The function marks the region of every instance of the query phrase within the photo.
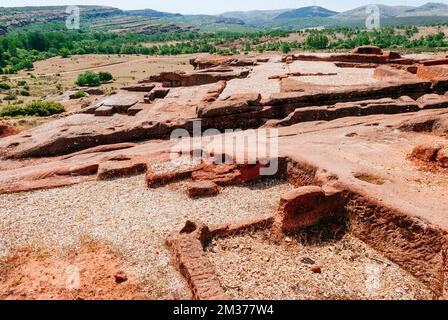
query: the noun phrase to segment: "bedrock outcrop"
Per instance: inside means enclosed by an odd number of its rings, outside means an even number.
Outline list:
[[[238,79],[245,78],[249,75],[249,70],[244,68],[211,68],[202,70],[190,72],[163,72],[158,75],[149,77],[148,81],[161,83],[165,87],[177,87],[196,86],[213,83],[220,81],[227,81],[233,79]]]

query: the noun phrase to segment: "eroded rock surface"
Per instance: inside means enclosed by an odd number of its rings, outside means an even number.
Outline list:
[[[83,109],[81,113],[54,120],[22,133],[0,139],[0,194],[64,186],[88,181],[117,179],[134,175],[143,175],[149,192],[175,182],[186,183],[187,195],[197,197],[217,195],[231,186],[248,186],[255,181],[268,178],[287,179],[298,188],[282,196],[278,211],[267,217],[257,217],[249,221],[209,227],[193,221],[167,239],[173,251],[180,271],[188,281],[195,297],[201,299],[226,298],[210,263],[204,255],[204,241],[216,235],[227,236],[253,228],[276,226],[283,232],[291,232],[311,226],[337,212],[347,219],[353,234],[412,274],[438,296],[442,296],[448,289],[446,259],[448,247],[447,189],[448,143],[448,96],[444,88],[448,80],[445,61],[418,60],[372,47],[362,47],[351,53],[337,54],[274,56],[267,59],[231,57],[193,60],[196,71],[165,73],[153,76],[139,84],[132,85]],[[275,158],[280,165],[273,175],[264,176],[261,171],[268,166],[253,145],[234,145],[234,140],[252,128],[256,134],[265,134],[263,142],[278,146],[277,154],[269,155],[270,165]],[[198,163],[178,168],[168,165],[166,170],[157,170],[157,165],[170,163],[179,143],[186,146],[186,156],[200,151],[216,159],[228,156],[233,161],[218,163],[202,159]],[[205,137],[188,138],[200,121],[199,134],[208,129],[244,129],[240,132],[214,133]],[[243,162],[237,162],[233,152],[244,152]],[[180,129],[182,134],[169,139],[175,129]],[[221,141],[226,150],[216,150]]]

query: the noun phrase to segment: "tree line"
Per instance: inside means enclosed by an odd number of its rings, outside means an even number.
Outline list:
[[[448,43],[443,32],[418,38],[412,38],[419,30],[415,27],[391,27],[371,31],[354,28],[332,28],[320,30],[309,30],[295,31],[278,30],[240,33],[234,32],[198,33],[194,32],[147,34],[119,34],[108,32],[95,32],[87,30],[64,30],[60,24],[47,24],[41,31],[35,28],[23,31],[16,31],[0,37],[0,73],[7,74],[12,74],[24,69],[33,69],[33,62],[56,56],[68,57],[72,55],[95,54],[122,54],[167,55],[192,54],[202,52],[207,53],[226,54],[255,51],[261,52],[270,51],[279,51],[286,53],[296,49],[314,50],[325,49],[335,50],[340,49],[351,49],[357,46],[370,44],[385,48],[447,48]],[[286,37],[292,33],[303,34],[303,41],[288,41]],[[152,44],[156,42],[161,44]]]

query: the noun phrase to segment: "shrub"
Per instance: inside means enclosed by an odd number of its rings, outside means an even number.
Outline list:
[[[4,98],[3,99],[3,100],[8,101],[16,100],[17,99],[17,95],[16,94],[12,92],[8,92]]]
[[[99,86],[101,82],[100,77],[96,74],[90,71],[88,71],[79,75],[75,83],[76,85],[81,86],[85,86],[92,87]]]
[[[26,90],[22,90],[18,93],[22,96],[30,96],[30,92]]]
[[[86,93],[82,90],[77,91],[74,95],[73,95],[75,99],[79,99],[85,97],[86,97]]]
[[[11,86],[8,84],[3,82],[1,83],[0,84],[0,89],[7,90],[11,89]]]
[[[289,43],[285,42],[286,43],[282,43],[282,48],[281,46],[282,53],[286,54],[290,52],[291,51],[291,47]]]
[[[32,116],[48,116],[64,112],[65,110],[63,105],[57,102],[49,101],[44,101],[35,101],[25,106],[18,106],[16,105],[6,106],[0,109],[0,116],[3,117]]]
[[[109,72],[99,72],[98,75],[101,82],[107,82],[112,80],[113,78],[112,74]]]
[[[47,101],[41,100],[39,101],[34,101],[26,106],[27,111],[29,115],[46,116],[52,115],[53,114],[57,114],[61,113],[65,111],[64,106],[60,103],[52,101]]]
[[[328,37],[322,34],[312,34],[308,36],[305,42],[306,47],[310,49],[325,49],[328,45],[329,41]]]
[[[20,80],[17,82],[17,86],[19,86],[23,87],[28,83],[24,80]]]
[[[13,105],[9,106],[6,106],[0,109],[0,116],[3,117],[12,117],[23,116],[24,114],[24,107]]]

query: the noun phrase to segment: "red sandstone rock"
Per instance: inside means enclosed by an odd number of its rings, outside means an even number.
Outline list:
[[[157,101],[158,105],[154,107],[150,106],[141,112],[138,117],[99,117],[95,119],[88,114],[78,114],[69,116],[29,130],[29,138],[19,134],[16,139],[3,139],[0,143],[0,157],[37,157],[66,154],[103,144],[107,144],[152,139],[166,139],[174,129],[190,129],[196,115],[194,106],[204,104],[203,99],[212,87],[203,86],[193,89],[198,93],[191,97],[192,101],[184,97],[166,97],[164,101]],[[302,92],[281,92],[260,103],[264,105],[263,109],[254,108],[255,110],[223,116],[202,119],[204,128],[216,128],[220,130],[230,128],[256,128],[262,125],[269,119],[279,119],[301,107],[320,106],[342,101],[349,101],[406,95],[420,95],[431,90],[431,82],[418,80],[414,82],[396,83],[383,83],[376,85],[335,87],[319,86],[303,86],[304,83],[291,86],[291,90],[302,90]],[[115,97],[124,96],[132,97],[141,102],[142,94],[119,91]],[[328,112],[332,115],[344,115],[341,110],[334,112],[327,110],[320,114],[316,119],[332,120],[324,114]],[[348,115],[356,115],[356,109],[346,111]],[[410,110],[400,106],[396,112]],[[362,109],[361,115],[370,114]],[[132,108],[127,105],[126,109]],[[88,112],[93,112],[94,108]],[[186,88],[181,90],[190,90]]]
[[[272,120],[267,123],[266,126],[275,127],[292,125],[296,123],[323,120],[328,121],[340,118],[355,116],[365,116],[375,114],[395,114],[400,113],[415,112],[420,110],[419,104],[409,97],[402,97],[396,100],[386,98],[384,99],[342,103],[337,103],[331,106],[325,106],[303,107],[297,108],[286,117],[280,120]]]
[[[446,78],[448,75],[448,68],[443,68],[435,66],[418,66],[417,69],[416,75],[421,78],[423,79],[430,80],[441,78]]]
[[[261,98],[261,94],[259,93],[237,93],[239,94],[234,94],[226,97],[221,100],[228,101],[239,101],[243,100],[243,101],[247,102],[248,105],[253,106],[257,106],[260,104]]]
[[[10,136],[18,133],[19,131],[16,129],[6,124],[0,124],[0,138]]]
[[[108,106],[102,106],[95,109],[95,116],[112,116],[115,112],[114,107]]]
[[[287,75],[275,75],[273,76],[269,76],[268,79],[271,80],[280,80],[290,77]]]
[[[220,191],[218,185],[215,183],[211,181],[200,181],[198,182],[191,182],[187,184],[187,193],[190,198],[194,198],[205,197],[214,196],[218,195]]]
[[[251,218],[243,219],[243,220],[227,224],[209,226],[210,232],[209,238],[221,237],[225,237],[246,232],[251,232],[259,230],[267,230],[273,225],[274,219],[272,215],[265,216],[258,216]]]
[[[171,172],[155,173],[150,170],[147,171],[146,178],[146,183],[149,188],[156,188],[172,183],[183,180],[190,179],[193,173],[203,167],[201,166],[196,167],[198,168],[194,168],[183,170]]]
[[[294,57],[290,56],[288,56],[287,58],[286,56],[285,63],[288,64],[292,64],[294,61]]]
[[[366,53],[335,54],[328,56],[302,55],[294,55],[286,57],[283,60],[287,59],[307,61],[315,61],[338,62],[361,63],[386,64],[392,63],[396,64],[409,65],[419,62],[413,59],[399,58],[400,57],[399,53],[395,52],[384,52],[381,54],[377,54],[373,53],[378,49],[368,47],[365,51]],[[363,47],[353,50],[355,51],[364,50]]]
[[[169,89],[158,88],[151,91],[148,95],[144,97],[144,101],[145,103],[149,103],[155,100],[156,99],[162,99],[166,97],[170,91]]]
[[[207,164],[209,165],[204,165],[202,169],[192,173],[192,179],[196,181],[212,181],[217,184],[221,186],[225,186],[232,185],[240,183],[241,173],[236,165],[224,164],[218,164],[220,165],[212,164]]]
[[[282,195],[275,219],[275,226],[283,232],[301,229],[317,224],[322,219],[332,214],[333,210],[342,204],[341,192],[335,191],[327,195],[321,187],[313,186],[308,186],[295,189],[283,195]]]
[[[197,114],[198,118],[206,118],[223,116],[228,115],[248,112],[260,110],[262,108],[258,105],[261,99],[261,94],[253,94],[250,93],[246,94],[236,94],[225,98],[221,100],[217,100],[211,103],[205,104],[197,108]]]
[[[448,97],[443,95],[433,94],[426,94],[419,98],[417,101],[419,104],[421,109],[434,109],[447,108],[448,106]]]
[[[355,54],[367,54],[378,55],[382,55],[383,53],[382,49],[376,46],[364,45],[366,46],[361,46],[354,49],[353,50],[352,52]]]
[[[73,158],[77,156],[90,154],[99,153],[104,153],[121,150],[129,149],[134,147],[137,145],[134,143],[117,143],[119,144],[114,144],[102,145],[77,152],[71,154],[66,156],[62,157],[62,159],[68,159]]]
[[[385,57],[389,60],[397,60],[402,58],[399,52],[393,51],[387,51],[383,53]]]
[[[256,66],[257,64],[257,59],[249,58],[240,58],[233,60],[229,61],[228,65],[231,66],[237,66],[241,67],[246,66]]]
[[[422,64],[425,66],[429,66],[444,65],[448,65],[448,58],[444,58],[446,59],[436,59],[432,60],[422,61]]]
[[[370,85],[348,86],[334,87],[330,90],[311,86],[307,88],[303,83],[292,79],[283,79],[281,85],[282,92],[271,94],[269,98],[262,102],[267,106],[290,105],[302,106],[321,105],[327,105],[336,102],[385,98],[397,97],[405,95],[412,95],[418,93],[425,93],[429,91],[432,85],[431,82],[414,79],[415,80],[408,79],[392,82]]]
[[[164,87],[176,87],[195,86],[208,84],[213,83],[224,80],[226,81],[237,78],[245,78],[249,75],[249,70],[236,68],[231,68],[223,69],[218,68],[214,69],[207,69],[198,71],[188,72],[163,72],[158,75],[149,77],[149,81],[154,82],[161,82]]]
[[[196,58],[190,59],[190,64],[193,65],[194,69],[206,69],[215,67],[222,66],[223,63],[229,59],[225,57],[215,56],[203,56]]]
[[[436,161],[438,152],[443,148],[439,145],[419,145],[415,147],[410,155],[410,159],[415,159],[426,162],[432,162]]]
[[[203,105],[198,107],[196,112],[198,118],[210,118],[228,115],[248,112],[255,111],[253,107],[248,105],[246,101],[229,101],[219,100],[209,104]]]
[[[99,180],[104,180],[127,176],[138,175],[146,172],[147,168],[147,163],[136,160],[132,160],[127,158],[121,160],[117,158],[115,160],[111,160],[100,164],[97,176]]]
[[[128,116],[134,116],[138,114],[140,112],[145,109],[144,105],[140,104],[136,104],[128,109],[127,112]]]
[[[419,65],[415,74],[420,78],[425,80],[429,80],[433,82],[432,88],[437,91],[448,90],[448,68],[440,66],[423,66]]]
[[[311,209],[319,205],[325,198],[325,194],[321,187],[314,186],[309,186],[295,189],[282,195],[280,202],[279,209],[286,218],[296,215],[296,210],[306,210]]]
[[[167,238],[167,244],[173,250],[179,271],[186,279],[193,293],[194,298],[200,300],[226,300],[227,298],[212,265],[204,253],[204,244],[206,240],[210,238],[210,232],[207,226],[203,224],[187,221],[185,227],[179,232],[170,234]]]
[[[138,92],[148,92],[152,91],[155,87],[155,85],[153,84],[141,84],[139,85],[133,85],[127,86],[122,88],[122,90]]]
[[[404,79],[415,79],[415,76],[413,76],[406,71],[387,65],[381,65],[374,70],[374,78],[381,80],[389,80],[388,78]]]
[[[322,272],[321,267],[317,265],[314,265],[310,267],[310,270],[314,273],[320,273]]]
[[[115,282],[118,284],[120,284],[127,281],[128,280],[127,275],[122,271],[120,271],[115,274],[114,273]]]
[[[341,62],[335,62],[335,65],[340,68],[371,68],[373,69],[377,67],[378,65],[379,64],[367,63],[359,63]]]
[[[438,151],[436,159],[441,167],[444,168],[448,168],[448,147],[443,147]]]
[[[255,58],[239,57],[228,57],[208,56],[204,56],[189,60],[191,65],[193,65],[194,69],[206,69],[219,67],[234,66],[253,66],[257,65],[257,62],[267,62],[266,59],[259,59]]]
[[[90,95],[103,95],[105,91],[100,88],[91,88],[87,87],[85,88],[80,88],[80,90],[82,90],[86,93]]]
[[[206,95],[202,100],[203,103],[210,103],[216,101],[224,90],[225,90],[227,83],[228,82],[221,80],[223,81],[218,81],[212,88],[208,90]]]
[[[101,102],[101,105],[107,107],[112,107],[116,113],[127,113],[127,110],[134,105],[139,101],[138,99],[135,95],[129,94],[124,95],[119,94],[117,94],[106,98],[105,100]]]
[[[334,76],[338,74],[336,73],[324,73],[320,72],[314,73],[310,73],[294,72],[290,72],[292,73],[287,73],[287,76],[296,77],[301,77],[318,76]]]
[[[405,70],[410,73],[412,74],[416,74],[418,69],[418,66],[414,65],[410,66],[407,66]]]

